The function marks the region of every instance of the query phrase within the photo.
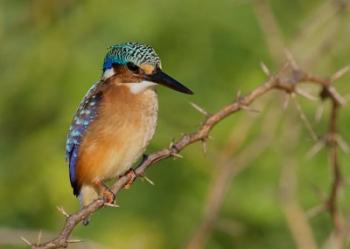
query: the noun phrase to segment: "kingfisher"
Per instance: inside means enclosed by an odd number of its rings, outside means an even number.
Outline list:
[[[74,195],[78,197],[82,207],[87,205],[99,197],[103,197],[106,203],[113,204],[115,197],[104,181],[133,172],[132,166],[141,157],[154,134],[157,122],[158,103],[156,89],[156,85],[162,85],[186,94],[194,94],[191,90],[173,78],[162,71],[161,61],[155,50],[150,46],[135,42],[128,42],[111,46],[104,59],[101,78],[89,89],[80,104],[75,114],[69,129],[66,145],[66,159],[69,165],[69,176]]]

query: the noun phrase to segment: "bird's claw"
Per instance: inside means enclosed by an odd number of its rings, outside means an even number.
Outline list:
[[[99,193],[102,197],[105,203],[112,204],[113,204],[115,199],[115,195],[102,181],[97,180],[94,184],[99,189]]]
[[[115,199],[115,195],[114,194],[110,189],[106,188],[107,189],[102,190],[101,194],[103,198],[105,203],[109,204],[113,204]]]
[[[128,182],[124,185],[124,189],[129,189],[132,184],[135,180],[137,176],[137,175],[134,169],[132,167],[125,175],[129,177],[129,178]]]

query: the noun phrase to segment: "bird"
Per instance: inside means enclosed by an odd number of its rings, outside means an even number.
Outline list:
[[[69,167],[69,176],[74,195],[79,199],[81,208],[86,206],[101,196],[106,203],[113,204],[115,199],[114,195],[107,185],[105,181],[128,174],[135,174],[132,167],[143,154],[154,134],[156,129],[158,112],[158,103],[156,87],[161,85],[185,94],[194,94],[191,90],[167,74],[162,70],[161,61],[157,53],[151,46],[136,42],[128,42],[114,45],[109,48],[104,58],[101,77],[87,92],[80,104],[74,116],[69,129],[66,144],[66,157]]]

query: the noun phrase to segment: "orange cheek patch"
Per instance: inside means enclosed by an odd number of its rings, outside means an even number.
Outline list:
[[[155,68],[153,65],[147,64],[144,64],[140,65],[140,68],[147,74],[152,74]]]

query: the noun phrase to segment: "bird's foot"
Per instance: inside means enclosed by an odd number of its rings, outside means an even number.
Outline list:
[[[115,196],[113,192],[101,181],[97,180],[99,181],[95,181],[95,186],[98,188],[99,192],[99,193],[107,204],[113,204],[115,200]]]
[[[125,175],[129,177],[129,178],[128,182],[124,185],[124,189],[128,189],[130,188],[132,184],[135,180],[137,176],[137,175],[134,169],[132,167],[131,169],[127,171]]]
[[[109,204],[113,204],[115,199],[115,196],[113,192],[108,188],[107,188],[101,192],[101,194],[105,202],[105,203]]]

